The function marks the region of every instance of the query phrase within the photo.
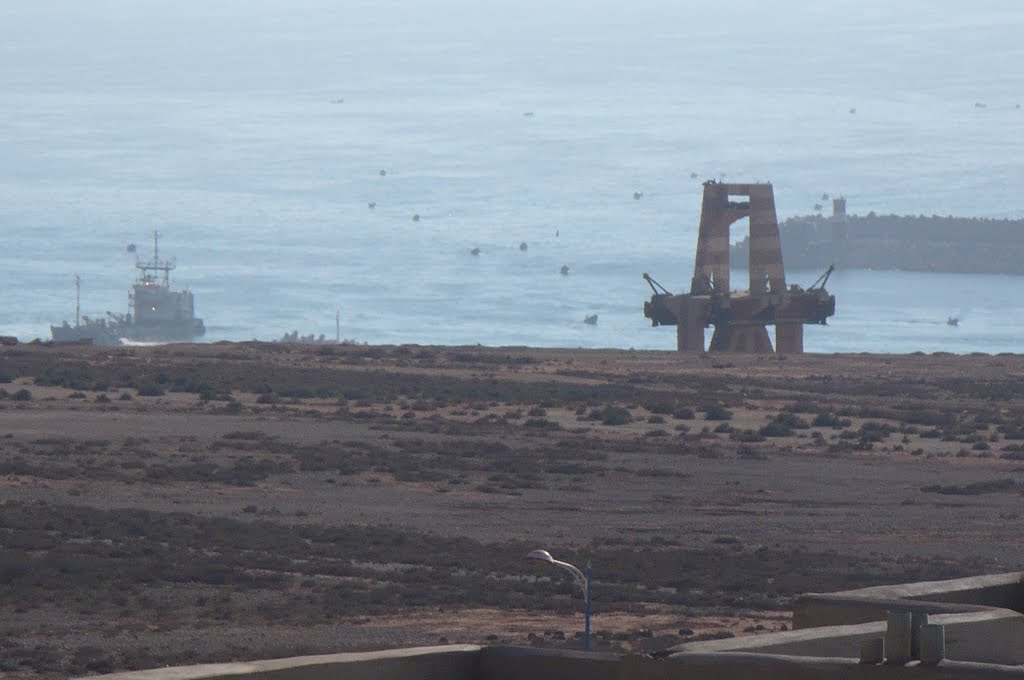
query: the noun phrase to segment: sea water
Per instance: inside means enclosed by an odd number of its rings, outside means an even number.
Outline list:
[[[83,313],[125,312],[136,256],[150,256],[153,230],[159,230],[161,253],[178,259],[171,285],[191,288],[210,340],[274,339],[291,330],[334,337],[337,312],[343,338],[372,343],[470,344],[671,349],[675,346],[674,328],[652,328],[642,314],[646,271],[674,292],[686,292],[691,277],[703,179],[774,182],[779,217],[810,213],[825,193],[847,196],[850,211],[1021,218],[1024,145],[1023,5],[1014,0],[955,3],[838,0],[809,7],[795,0],[714,2],[537,0],[345,0],[93,0],[82,4],[4,0],[0,13],[0,334],[49,338],[49,324],[74,319],[74,274],[81,275]],[[827,284],[839,302],[830,326],[807,328],[806,348],[818,352],[1020,352],[1024,280],[1014,277],[838,270]],[[821,272],[789,272],[788,281],[808,286]]]

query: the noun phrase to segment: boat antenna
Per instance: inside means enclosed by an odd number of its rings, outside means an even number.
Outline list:
[[[76,296],[76,305],[75,328],[79,327],[80,323],[80,279],[79,275],[75,274]]]
[[[160,235],[158,230],[154,230],[154,263],[159,271],[160,262],[159,260],[158,249],[158,240]],[[164,269],[164,285],[169,286],[169,270]]]

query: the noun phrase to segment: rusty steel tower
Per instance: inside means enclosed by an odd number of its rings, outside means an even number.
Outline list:
[[[803,353],[803,324],[824,324],[835,311],[835,298],[824,289],[832,268],[805,290],[794,284],[787,287],[772,185],[768,183],[733,184],[705,181],[695,265],[689,294],[673,295],[649,276],[644,274],[655,295],[644,306],[644,314],[655,325],[676,325],[678,350],[704,352],[704,329],[709,326],[715,326],[710,351],[761,353],[774,351],[766,326],[775,325],[777,351],[781,353]],[[744,217],[749,218],[750,238],[749,291],[733,292],[730,287],[730,225]],[[731,201],[732,197],[747,198],[743,201]]]

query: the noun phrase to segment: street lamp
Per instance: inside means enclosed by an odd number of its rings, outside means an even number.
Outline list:
[[[576,582],[580,586],[585,602],[585,624],[584,651],[589,653],[590,647],[591,588],[591,564],[587,562],[585,574],[572,564],[554,559],[550,552],[542,549],[530,551],[526,557],[529,560],[559,567],[571,573]]]

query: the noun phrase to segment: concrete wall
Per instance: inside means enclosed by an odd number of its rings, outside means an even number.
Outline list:
[[[830,595],[807,595],[800,598],[794,603],[793,620],[793,628],[799,630],[838,625],[862,623],[885,620],[888,611],[909,611],[916,614],[923,612],[931,615],[989,611],[991,607],[894,598],[878,599],[858,596]]]
[[[211,680],[217,678],[236,680],[326,680],[338,678],[349,680],[471,680],[477,679],[480,647],[469,645],[415,648],[365,653],[323,655],[259,661],[199,665],[128,672],[101,676],[109,680]]]
[[[104,677],[116,680],[209,680],[216,678],[256,680],[557,680],[721,680],[754,676],[762,680],[825,680],[840,676],[853,680],[913,676],[913,680],[955,680],[1024,677],[1024,658],[1023,571],[946,581],[903,584],[827,594],[812,594],[799,599],[794,608],[795,631],[683,644],[671,649],[667,658],[660,658],[503,647],[447,646],[236,663],[204,665],[115,674]],[[870,665],[857,663],[861,641],[884,636],[886,611],[928,612],[930,622],[945,625],[947,660],[937,667]]]
[[[672,648],[675,653],[753,653],[816,657],[858,657],[862,640],[884,637],[886,623],[877,621],[852,625],[831,626],[770,634],[684,644]],[[946,628],[946,657],[952,660],[1004,664],[1024,664],[1024,616],[1003,609],[987,609],[979,612],[930,616],[929,622],[943,624]]]
[[[906,599],[1005,608],[1024,613],[1024,572],[1012,572],[1001,574],[979,576],[945,581],[908,584]]]
[[[941,581],[932,581],[882,586],[825,594],[807,594],[794,603],[794,629],[884,620],[886,611],[896,609],[927,612],[931,614],[979,611],[987,607],[996,607],[1019,611],[1024,610],[1024,571]]]
[[[730,680],[753,677],[759,680],[834,680],[839,677],[845,680],[969,680],[1024,679],[1024,668],[1014,666],[946,661],[935,667],[923,667],[919,665],[897,666],[859,664],[854,658],[804,657],[743,653],[683,653],[665,660],[666,669],[638,667],[635,673],[624,661],[622,680]]]
[[[924,667],[914,664],[903,667],[859,664],[851,658],[809,657],[731,652],[683,652],[661,660],[642,656],[617,657],[613,655],[510,648],[479,648],[471,646],[451,646],[354,654],[331,655],[239,663],[211,664],[116,674],[102,677],[108,680],[190,680],[222,678],[226,680],[460,680],[732,680],[736,678],[756,678],[760,680],[834,680],[837,676],[849,680],[1024,680],[1024,667],[947,661],[936,667]]]
[[[862,641],[883,636],[887,611],[905,611],[928,614],[930,622],[946,625],[946,657],[952,660],[1006,664],[1024,664],[1024,615],[1015,610],[1021,608],[1023,572],[1014,572],[949,580],[888,585],[828,594],[810,594],[798,599],[794,606],[794,630],[790,632],[678,645],[673,652],[750,652],[804,656],[857,657]]]
[[[620,658],[617,654],[572,652],[509,647],[486,647],[480,652],[479,679],[494,680],[616,680],[620,678]]]

